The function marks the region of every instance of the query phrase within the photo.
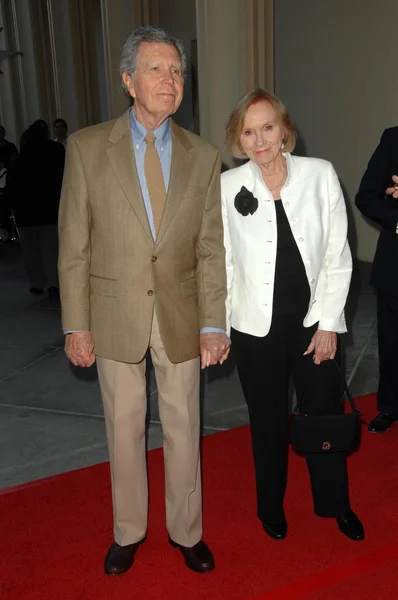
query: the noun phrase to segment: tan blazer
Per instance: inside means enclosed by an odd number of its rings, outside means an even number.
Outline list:
[[[170,180],[164,213],[157,239],[153,241],[137,175],[128,110],[121,118],[79,131],[69,137],[59,217],[60,252],[59,267],[63,330],[90,330],[93,336],[96,355],[113,360],[136,363],[142,360],[148,347],[153,311],[155,306],[162,339],[169,359],[176,364],[199,356],[199,331],[203,326],[226,328],[225,308],[226,284],[220,193],[220,153],[215,147],[171,122],[172,140],[172,159]]]

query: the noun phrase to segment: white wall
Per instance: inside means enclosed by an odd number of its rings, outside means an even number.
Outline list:
[[[23,53],[22,57],[14,57],[3,62],[3,70],[6,74],[0,78],[0,92],[2,100],[4,121],[7,131],[7,137],[18,144],[21,133],[34,121],[39,118],[47,119],[47,115],[41,113],[38,87],[39,83],[33,38],[33,31],[29,0],[6,0],[7,4],[2,2],[2,13],[7,9],[14,16],[13,23],[18,43],[17,48],[7,48],[11,50],[18,49]],[[74,123],[74,113],[73,88],[71,74],[72,68],[72,56],[67,45],[70,41],[67,0],[52,0],[57,63],[57,71],[59,75],[60,94],[64,102],[60,105],[71,107],[66,118]],[[13,81],[10,75],[10,64],[18,76]],[[5,48],[5,41],[0,40],[1,48]],[[4,39],[4,31],[0,36]]]
[[[15,119],[13,105],[13,99],[11,90],[10,73],[8,58],[1,63],[0,67],[4,74],[0,76],[0,123],[5,126],[7,133],[7,137],[10,141],[17,142],[17,136]],[[6,45],[5,34],[4,30],[0,34],[0,49],[6,50]],[[1,3],[0,18],[0,27],[4,27],[3,14],[3,6]]]
[[[354,200],[361,177],[384,129],[398,123],[397,39],[393,28],[398,21],[398,1],[393,0],[275,0],[275,90],[284,102],[298,126],[300,137],[298,152],[331,160],[336,168],[347,196],[351,221],[350,239],[353,250],[359,259],[372,261],[379,231],[366,222],[354,206]]]
[[[52,0],[51,4],[54,38],[54,49],[56,61],[56,86],[59,100],[56,118],[64,118],[68,124],[69,131],[72,132],[78,129],[78,114],[75,71],[73,61],[73,56],[70,15],[69,10],[69,0]],[[49,125],[51,130],[52,124]]]
[[[185,84],[184,97],[179,109],[176,114],[175,119],[182,127],[191,130],[193,129],[193,116],[192,93],[191,70],[191,40],[196,39],[196,9],[195,0],[159,0],[159,26],[163,28],[169,33],[183,42],[187,56],[188,64],[188,69],[187,78]]]
[[[242,5],[242,0],[197,0],[198,46],[199,62],[200,124],[201,135],[220,149],[223,165],[223,169],[234,166],[235,162],[230,153],[225,146],[225,126],[231,112],[244,91],[245,71],[246,67],[245,44],[246,25],[241,13]]]
[[[2,2],[0,14],[0,27],[5,25],[4,18],[6,9],[16,18],[12,19],[16,32],[16,38],[19,43],[17,47],[6,47],[5,31],[0,34],[0,49],[19,50],[23,52],[23,57],[16,56],[6,60],[1,64],[4,75],[0,75],[1,118],[7,130],[7,138],[18,145],[21,132],[33,121],[40,117],[38,108],[39,104],[33,48],[32,29],[29,8],[29,0],[17,0],[13,3],[8,0],[7,4]],[[16,79],[19,93],[13,87],[13,80],[11,76],[11,66],[17,74]]]
[[[32,25],[30,17],[29,4],[29,0],[15,0],[18,36],[20,48],[23,53],[23,57],[11,59],[20,62],[21,67],[20,80],[23,108],[23,129],[27,128],[33,121],[42,117],[39,113],[39,100],[36,79],[36,69],[34,57],[33,46]]]
[[[104,33],[102,26],[102,15],[101,6],[99,3],[94,5],[94,31],[96,54],[96,63],[95,67],[97,71],[98,81],[98,95],[100,110],[100,118],[101,122],[109,120],[111,117],[110,110],[108,104],[107,84],[105,60]]]

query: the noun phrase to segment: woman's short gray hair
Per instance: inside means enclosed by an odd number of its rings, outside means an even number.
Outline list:
[[[132,77],[137,69],[137,65],[139,46],[144,42],[169,44],[177,50],[181,58],[182,72],[184,79],[186,75],[187,65],[187,60],[183,44],[181,41],[167,33],[164,29],[148,26],[138,28],[131,33],[127,39],[123,47],[120,60],[120,66],[119,68],[121,76],[125,71]],[[128,90],[123,81],[121,87],[123,92],[126,96],[130,97]]]

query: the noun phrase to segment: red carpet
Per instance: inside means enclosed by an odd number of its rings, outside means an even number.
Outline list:
[[[205,600],[346,600],[385,600],[398,597],[398,471],[397,458],[398,426],[381,437],[364,432],[361,451],[349,459],[352,505],[363,520],[366,528],[366,541],[361,543],[350,542],[339,533],[334,520],[320,519],[313,514],[308,479],[304,461],[295,455],[291,456],[288,493],[286,503],[289,532],[286,541],[276,542],[265,536],[255,513],[254,479],[248,426],[204,438],[203,454],[205,538],[216,556],[216,571],[203,576],[192,573],[183,566],[180,555],[168,546],[164,521],[163,457],[160,450],[151,451],[149,458],[150,480],[150,517],[147,543],[138,552],[134,568],[122,577],[110,578],[103,575],[103,556],[112,539],[111,506],[108,465],[102,464],[0,492],[1,539],[0,544],[0,600]],[[375,412],[375,395],[362,397],[360,403],[367,421]]]

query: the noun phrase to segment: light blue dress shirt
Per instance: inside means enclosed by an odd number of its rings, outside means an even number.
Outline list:
[[[144,163],[145,153],[147,145],[145,139],[147,131],[143,126],[136,118],[133,107],[130,111],[130,124],[138,177],[147,215],[153,239],[156,240],[156,234],[151,203],[146,181]],[[156,139],[155,146],[160,158],[161,165],[164,178],[166,191],[168,190],[171,169],[172,147],[172,138],[171,133],[170,120],[166,119],[157,129],[153,130]],[[205,327],[200,330],[200,333],[220,332],[225,333],[225,330],[219,328]],[[72,333],[72,331],[65,331],[64,333]]]
[[[145,176],[144,160],[147,145],[144,139],[147,134],[147,130],[136,119],[134,110],[130,109],[130,123],[138,177],[141,189],[146,211],[153,239],[156,240],[156,234],[151,203]],[[169,185],[171,168],[172,148],[172,140],[170,124],[170,120],[166,119],[157,129],[153,130],[156,139],[155,144],[160,160],[165,183],[166,193]]]

